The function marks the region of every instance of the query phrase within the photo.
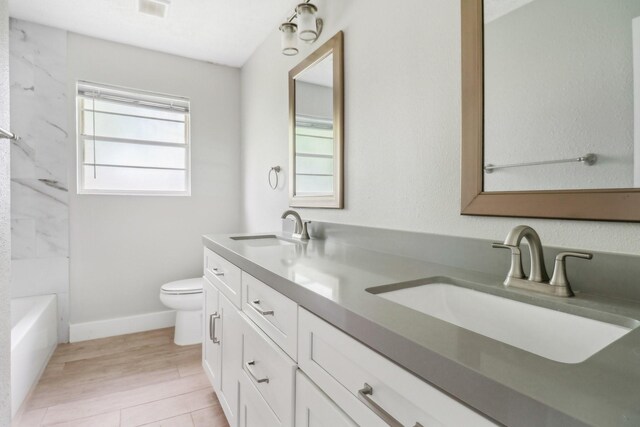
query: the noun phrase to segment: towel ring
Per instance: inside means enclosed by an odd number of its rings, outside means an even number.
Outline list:
[[[274,166],[269,170],[268,177],[269,186],[274,190],[276,190],[278,186],[279,181],[279,177],[278,173],[282,170],[280,166]],[[275,172],[275,184],[273,183],[272,178],[272,172]]]

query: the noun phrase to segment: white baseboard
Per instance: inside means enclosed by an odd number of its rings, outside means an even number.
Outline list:
[[[175,321],[176,313],[172,310],[144,314],[82,323],[70,324],[70,342],[76,342],[147,331],[175,326]]]

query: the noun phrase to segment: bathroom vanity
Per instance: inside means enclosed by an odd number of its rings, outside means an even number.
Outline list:
[[[312,425],[351,426],[473,426],[494,425],[527,426],[638,425],[640,421],[640,331],[640,309],[637,303],[586,294],[577,289],[577,297],[564,299],[502,286],[506,269],[488,273],[475,270],[472,260],[466,270],[410,257],[377,251],[374,244],[362,245],[362,235],[351,244],[332,237],[299,242],[280,233],[258,235],[213,235],[204,237],[205,315],[205,338],[203,363],[231,426],[308,426]],[[437,299],[442,312],[433,311],[428,301]]]

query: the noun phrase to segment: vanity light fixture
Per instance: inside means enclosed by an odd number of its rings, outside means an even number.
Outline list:
[[[321,18],[317,18],[317,7],[309,2],[312,0],[306,0],[305,2],[298,5],[292,15],[279,27],[281,34],[281,49],[283,54],[289,56],[294,56],[299,52],[297,47],[298,39],[306,43],[310,44],[316,41],[321,33],[323,26],[323,22]],[[293,22],[297,17],[298,21],[297,24]]]
[[[281,36],[281,45],[282,53],[287,56],[294,56],[298,53],[297,42],[297,24],[290,22],[285,22],[280,26]]]
[[[317,7],[310,3],[302,3],[297,6],[296,13],[298,17],[299,27],[299,39],[307,43],[313,43],[318,37],[317,12]]]

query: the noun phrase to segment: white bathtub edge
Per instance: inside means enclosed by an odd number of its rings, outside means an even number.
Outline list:
[[[13,422],[19,425],[20,423],[20,419],[25,411],[26,404],[29,400],[34,391],[38,384],[48,365],[50,360],[57,349],[57,344],[51,350],[47,357],[45,362],[28,392],[15,413],[12,415]]]
[[[115,336],[147,331],[175,326],[175,310],[163,311],[110,319],[81,323],[70,324],[70,343]]]
[[[12,319],[11,341],[11,412],[13,417],[18,413],[19,409],[24,403],[30,391],[34,388],[47,365],[58,344],[57,329],[57,300],[56,295],[43,295],[11,299],[12,316],[17,313],[18,320]]]

